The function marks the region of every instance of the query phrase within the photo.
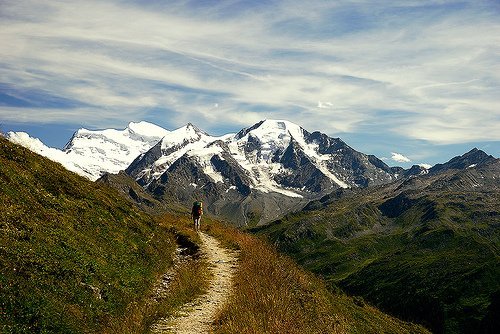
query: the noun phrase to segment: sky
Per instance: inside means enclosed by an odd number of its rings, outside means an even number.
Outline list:
[[[63,147],[77,129],[125,128],[129,122],[145,120],[171,130],[190,122],[212,135],[236,132],[263,119],[286,119],[310,131],[319,131],[342,139],[356,150],[379,157],[391,166],[440,163],[477,147],[496,157],[500,155],[500,1],[413,0],[397,1],[344,0],[224,1],[118,1],[0,0],[0,131],[25,131],[53,147]]]

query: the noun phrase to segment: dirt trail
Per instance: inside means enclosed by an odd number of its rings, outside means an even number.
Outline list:
[[[209,333],[210,325],[214,318],[216,313],[226,300],[230,293],[232,286],[232,278],[237,266],[237,256],[236,252],[231,251],[220,246],[219,242],[214,238],[204,233],[200,233],[202,243],[200,246],[201,251],[211,265],[211,269],[213,273],[213,278],[208,289],[207,293],[201,296],[190,303],[184,305],[176,317],[161,319],[152,327],[152,333],[177,333],[181,334],[204,333]]]

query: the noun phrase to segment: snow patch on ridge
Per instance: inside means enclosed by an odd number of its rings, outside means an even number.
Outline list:
[[[432,165],[424,163],[417,164],[419,165],[419,166],[426,169],[430,169],[432,166]]]
[[[204,173],[210,177],[215,183],[219,182],[223,183],[224,179],[222,175],[218,172],[215,169],[211,162],[212,156],[222,154],[223,150],[220,146],[212,145],[212,146],[203,148],[198,150],[194,149],[187,152],[187,155],[194,157],[197,162],[202,166]]]
[[[235,135],[227,144],[232,156],[243,169],[245,169],[252,182],[251,188],[264,192],[264,193],[275,192],[291,197],[303,198],[303,196],[290,190],[284,189],[277,184],[271,177],[277,174],[283,172],[284,168],[281,164],[271,162],[272,156],[277,149],[284,150],[290,141],[290,135],[286,135],[283,131],[273,131],[267,132],[263,131],[259,128],[251,131],[239,139]],[[251,155],[245,152],[245,146],[248,142],[250,136],[258,138],[261,144],[260,155]],[[280,123],[277,127],[272,125],[264,128],[275,130],[283,130],[284,126]],[[261,126],[266,123],[265,121]]]

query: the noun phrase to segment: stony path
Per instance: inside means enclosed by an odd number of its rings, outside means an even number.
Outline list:
[[[204,233],[200,233],[202,244],[200,245],[201,251],[211,265],[211,269],[213,273],[213,278],[208,289],[207,293],[201,296],[192,302],[184,305],[178,314],[172,318],[160,319],[152,328],[152,333],[177,333],[181,334],[208,333],[212,322],[217,312],[226,300],[230,293],[232,286],[232,278],[237,266],[237,256],[236,252],[231,251],[220,246],[219,242],[214,238]]]

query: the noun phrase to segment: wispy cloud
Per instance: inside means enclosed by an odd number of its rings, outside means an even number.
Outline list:
[[[443,144],[477,141],[500,140],[499,88],[500,84],[500,27],[498,6],[488,1],[406,1],[396,5],[391,1],[374,2],[370,1],[278,1],[259,4],[236,1],[223,2],[208,6],[196,1],[169,2],[99,1],[45,1],[3,1],[0,5],[0,94],[0,118],[15,121],[58,122],[77,117],[81,123],[126,123],[133,117],[154,118],[162,125],[176,126],[188,121],[199,122],[204,128],[213,129],[230,124],[245,125],[263,118],[287,118],[314,130],[318,129],[333,134],[358,131],[371,126],[372,131]],[[58,106],[44,104],[43,94],[68,102]],[[12,104],[16,94],[28,100],[25,106]],[[21,92],[38,91],[36,96]]]
[[[396,162],[407,163],[412,161],[407,157],[399,153],[393,152],[391,152],[392,156],[391,157],[392,160]]]

